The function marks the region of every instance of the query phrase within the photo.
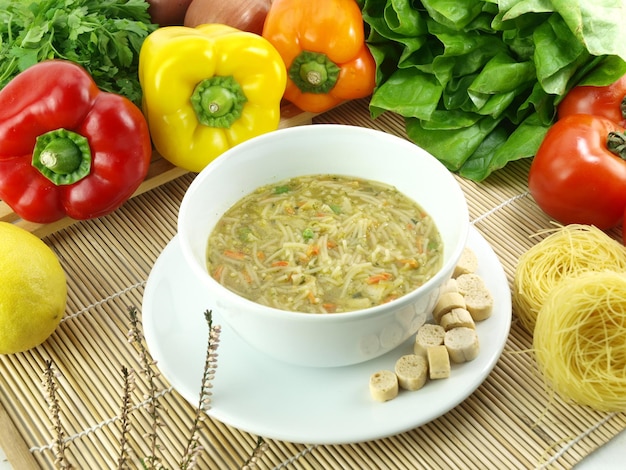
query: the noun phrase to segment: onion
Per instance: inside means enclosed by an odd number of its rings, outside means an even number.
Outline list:
[[[192,0],[187,10],[184,20],[184,25],[190,27],[195,27],[201,24],[205,24],[210,23],[227,25],[243,31],[249,31],[260,35],[262,33],[264,22],[271,4],[271,0]]]
[[[162,26],[183,25],[185,14],[192,0],[148,0],[149,5],[148,12],[153,23]]]

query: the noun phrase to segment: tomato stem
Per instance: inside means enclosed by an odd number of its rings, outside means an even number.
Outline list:
[[[617,132],[609,132],[607,140],[607,149],[622,159],[626,160],[626,134]]]

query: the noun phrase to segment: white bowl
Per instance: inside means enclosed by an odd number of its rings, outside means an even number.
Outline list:
[[[451,173],[431,155],[407,140],[379,131],[352,126],[321,124],[283,129],[260,136],[233,147],[209,164],[192,182],[183,199],[178,217],[178,235],[184,258],[197,277],[205,285],[213,304],[206,307],[219,312],[222,317],[241,338],[255,348],[279,360],[302,366],[328,367],[350,365],[369,360],[390,351],[416,332],[432,311],[442,285],[449,279],[466,243],[469,226],[468,208],[462,190]],[[306,314],[270,308],[243,298],[222,286],[209,275],[205,260],[207,240],[216,223],[227,209],[256,188],[293,177],[313,174],[338,174],[364,178],[390,184],[414,200],[432,216],[440,232],[444,246],[443,266],[435,276],[419,288],[391,302],[371,308],[336,314]]]

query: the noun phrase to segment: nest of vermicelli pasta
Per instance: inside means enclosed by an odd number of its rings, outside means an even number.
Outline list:
[[[594,226],[586,225],[572,224],[545,231],[551,234],[532,247],[519,258],[513,281],[513,293],[512,300],[515,313],[523,327],[532,334],[538,313],[550,292],[566,277],[574,276],[585,272],[609,270],[619,272],[626,272],[626,248],[618,242]]]
[[[561,398],[602,411],[626,411],[626,274],[604,270],[604,272],[587,272],[568,278],[552,290],[537,315],[533,343],[537,363],[547,383]]]

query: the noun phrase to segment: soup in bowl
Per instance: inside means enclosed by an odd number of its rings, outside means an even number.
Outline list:
[[[436,159],[407,140],[378,131],[352,126],[322,124],[283,129],[241,143],[214,160],[194,180],[183,197],[178,220],[178,238],[186,262],[205,287],[210,306],[241,338],[257,350],[276,359],[301,366],[325,367],[350,365],[372,359],[394,349],[417,331],[431,313],[441,288],[450,277],[466,243],[469,221],[466,200],[454,176]]]

